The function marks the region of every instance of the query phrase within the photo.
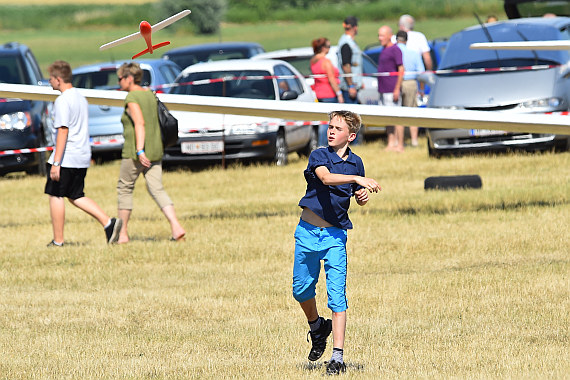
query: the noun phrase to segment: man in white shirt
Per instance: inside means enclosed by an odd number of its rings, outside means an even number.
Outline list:
[[[406,45],[408,49],[414,50],[420,53],[423,59],[425,68],[427,71],[433,70],[433,64],[430,52],[431,50],[429,46],[428,42],[424,34],[413,30],[414,28],[415,20],[411,15],[405,14],[400,17],[399,22],[399,30],[407,32],[407,37],[408,37]],[[395,38],[394,39],[393,43],[396,43]]]

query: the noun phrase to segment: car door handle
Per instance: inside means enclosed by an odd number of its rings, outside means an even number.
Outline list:
[[[102,111],[108,111],[110,110],[110,106],[105,105],[101,105],[99,106]]]

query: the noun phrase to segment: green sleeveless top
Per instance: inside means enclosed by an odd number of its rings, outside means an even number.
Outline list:
[[[141,109],[145,123],[145,142],[144,146],[145,154],[150,161],[160,161],[163,156],[163,148],[158,118],[157,102],[154,93],[150,91],[130,91],[125,100],[125,110],[121,118],[124,129],[123,133],[125,141],[122,152],[122,158],[138,159],[136,152],[136,145],[134,125],[132,119],[127,113],[127,109],[128,103],[138,103]]]

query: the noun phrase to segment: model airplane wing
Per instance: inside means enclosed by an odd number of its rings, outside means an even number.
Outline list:
[[[142,38],[142,36],[139,31],[130,35],[102,45],[99,49],[100,51],[108,49],[112,47],[132,41],[137,39]]]
[[[164,20],[156,24],[151,27],[152,32],[160,30],[168,26],[191,13],[191,10],[185,10]],[[100,46],[99,50],[105,50],[115,46],[129,42],[138,39],[143,38],[142,33],[141,35],[140,31],[110,42]]]
[[[155,32],[164,28],[168,26],[182,18],[190,14],[192,12],[189,10],[184,10],[175,15],[172,16],[152,26],[152,32]]]
[[[570,50],[570,41],[564,40],[558,40],[556,41],[531,41],[509,42],[478,43],[474,43],[470,45],[470,49],[478,49],[501,50]]]

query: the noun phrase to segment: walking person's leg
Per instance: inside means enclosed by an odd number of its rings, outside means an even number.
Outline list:
[[[65,201],[63,197],[50,196],[49,199],[50,213],[52,225],[53,233],[53,243],[59,245],[63,244],[64,240],[64,234],[65,212]]]
[[[133,159],[122,159],[121,164],[119,178],[117,185],[118,199],[118,218],[122,220],[122,226],[119,233],[118,243],[120,244],[129,242],[128,228],[128,223],[133,207],[133,193],[136,180],[142,171],[142,165],[138,165]]]
[[[147,189],[149,193],[155,201],[167,219],[170,225],[172,239],[178,241],[184,239],[186,233],[179,221],[176,215],[172,200],[170,198],[163,187],[162,178],[162,168],[160,162],[153,162],[150,167],[143,172],[145,177]]]

